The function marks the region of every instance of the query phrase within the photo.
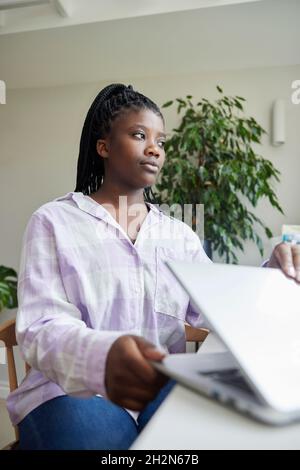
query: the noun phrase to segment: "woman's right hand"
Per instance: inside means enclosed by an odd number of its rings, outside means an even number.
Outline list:
[[[141,411],[148,403],[154,399],[159,391],[167,382],[168,378],[156,370],[148,361],[160,361],[165,357],[164,353],[160,351],[152,344],[141,337],[133,335],[125,335],[118,338],[112,345],[107,356],[106,365],[105,382],[108,398],[119,406],[136,411]]]

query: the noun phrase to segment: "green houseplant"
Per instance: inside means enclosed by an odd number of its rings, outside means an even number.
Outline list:
[[[17,296],[17,274],[15,270],[11,268],[1,265],[0,268],[0,313],[5,307],[10,309],[18,307]]]
[[[272,163],[257,154],[252,147],[254,143],[260,143],[264,130],[253,117],[244,117],[243,98],[238,96],[225,96],[221,88],[216,86],[220,96],[214,103],[202,98],[195,106],[191,95],[165,103],[163,107],[177,105],[177,114],[183,112],[181,123],[167,141],[165,146],[167,157],[155,190],[155,195],[159,203],[178,204],[204,204],[204,226],[205,238],[211,244],[211,248],[228,262],[237,263],[236,249],[243,250],[243,240],[253,240],[263,256],[262,240],[255,230],[255,223],[262,226],[268,238],[272,237],[272,232],[249,208],[248,201],[254,208],[260,198],[266,197],[275,209],[282,211],[271,184],[272,179],[279,181],[279,171],[275,169]]]

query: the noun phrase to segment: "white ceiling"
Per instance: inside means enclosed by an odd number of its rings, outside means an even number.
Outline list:
[[[128,18],[195,9],[199,8],[220,6],[228,4],[247,3],[260,0],[0,0],[0,12],[1,16],[0,27],[0,34],[5,34],[25,31],[29,31],[96,22]],[[19,8],[26,4],[27,7]]]
[[[204,70],[215,70],[270,66],[279,66],[300,64],[300,30],[299,26],[300,12],[300,0],[262,0],[262,1],[199,9],[121,19],[117,19],[42,30],[0,35],[0,79],[5,80],[7,88],[37,87],[108,80],[131,78],[198,73]]]

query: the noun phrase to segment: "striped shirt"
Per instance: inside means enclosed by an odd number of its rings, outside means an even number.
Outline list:
[[[24,232],[18,282],[18,308],[16,326],[16,334],[22,357],[32,368],[17,389],[8,396],[7,405],[12,422],[16,425],[32,410],[48,400],[67,394],[82,397],[97,395],[107,397],[104,380],[106,356],[113,342],[122,335],[129,334],[140,335],[168,353],[185,352],[185,322],[197,327],[203,326],[204,322],[201,315],[192,306],[187,295],[165,265],[166,260],[193,260],[201,262],[209,262],[198,237],[187,224],[166,215],[154,205],[147,203],[148,211],[134,244],[127,234],[107,210],[102,205],[80,192],[71,192],[46,204],[33,213]]]

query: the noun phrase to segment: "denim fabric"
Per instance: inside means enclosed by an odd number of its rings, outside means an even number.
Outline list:
[[[20,440],[19,450],[123,450],[128,449],[159,407],[174,385],[175,381],[169,381],[160,391],[154,400],[147,405],[141,412],[136,422],[126,410],[101,397],[95,396],[87,399],[72,397],[67,395],[54,398],[42,404],[26,416],[19,424]]]

